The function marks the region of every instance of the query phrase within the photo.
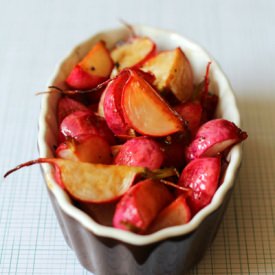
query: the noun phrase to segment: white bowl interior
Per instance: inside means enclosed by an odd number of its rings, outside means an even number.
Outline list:
[[[73,205],[67,193],[58,186],[54,179],[52,166],[45,164],[42,165],[45,178],[48,186],[56,198],[60,206],[64,212],[78,221],[85,227],[95,234],[120,240],[131,244],[140,245],[144,245],[172,237],[187,234],[197,228],[204,218],[217,209],[221,204],[226,194],[233,185],[237,170],[240,164],[241,158],[241,145],[236,145],[232,149],[228,157],[230,162],[225,175],[224,181],[215,194],[210,204],[195,215],[191,221],[187,224],[164,229],[150,235],[143,236],[102,225],[96,222],[87,214]],[[172,49],[180,46],[187,56],[191,64],[194,74],[195,83],[202,81],[204,77],[207,63],[211,60],[210,81],[210,91],[218,94],[220,98],[216,116],[225,118],[240,126],[240,119],[232,89],[227,79],[218,65],[209,54],[198,45],[175,33],[144,26],[133,26],[138,35],[144,35],[152,38],[157,44],[160,49]],[[116,42],[126,37],[130,32],[125,28],[112,29],[98,34],[77,46],[64,60],[58,67],[49,85],[54,85],[62,88],[66,77],[77,62],[86,54],[93,44],[100,40],[106,41],[108,47],[112,48]],[[56,142],[57,130],[56,115],[56,107],[58,98],[58,94],[54,95],[44,95],[41,104],[41,112],[39,122],[39,131],[38,144],[40,157],[53,157],[52,149]]]

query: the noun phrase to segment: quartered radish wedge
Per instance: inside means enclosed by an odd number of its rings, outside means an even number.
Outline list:
[[[181,120],[173,110],[169,106],[147,82],[135,72],[131,70],[131,74],[123,90],[121,103],[124,116],[129,125],[141,134],[152,136],[165,136],[179,131],[183,131],[183,124]]]

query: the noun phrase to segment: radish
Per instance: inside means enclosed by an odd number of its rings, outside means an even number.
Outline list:
[[[63,188],[73,197],[77,200],[85,202],[100,203],[113,201],[117,199],[125,193],[133,183],[135,178],[139,174],[146,173],[146,169],[141,167],[118,166],[114,165],[95,164],[54,158],[41,158],[36,160],[30,161],[20,165],[6,173],[4,177],[8,176],[11,173],[23,167],[39,163],[49,163],[53,165],[55,169],[55,178],[59,185]]]
[[[73,99],[66,97],[61,97],[58,102],[57,110],[57,114],[58,124],[60,124],[65,117],[76,111],[89,111],[89,108],[87,107],[83,104]]]
[[[130,76],[123,89],[121,104],[124,117],[127,123],[139,133],[145,135],[159,137],[167,135],[184,130],[183,123],[179,117],[171,108],[143,78],[134,71],[130,71]]]
[[[113,62],[111,58],[110,54],[103,41],[99,41],[101,42],[96,43],[90,51],[73,69],[67,78],[66,81],[69,86],[74,89],[85,90],[93,88],[108,79],[113,68]]]
[[[112,155],[111,148],[107,141],[98,135],[86,135],[83,137],[77,137],[82,142],[72,139],[66,140],[64,143],[60,144],[58,148],[56,149],[56,153],[57,157],[70,160],[78,161],[95,163],[110,164],[112,161]]]
[[[125,194],[117,205],[113,220],[113,226],[117,228],[138,233],[143,233],[161,210],[172,201],[173,197],[165,186],[161,182],[150,179],[146,180],[138,183],[129,189],[127,193]]]
[[[53,165],[55,173],[55,179],[59,186],[66,190],[73,198],[80,201],[94,203],[100,203],[113,202],[124,194],[134,182],[137,175],[139,175],[150,178],[159,179],[175,175],[175,171],[172,169],[166,169],[151,171],[143,167],[139,167],[116,165],[95,164],[91,163],[68,160],[57,158],[41,158],[21,164],[5,173],[4,177],[6,177],[15,171],[27,166],[42,163],[48,163]]]
[[[77,111],[67,116],[62,122],[60,126],[60,132],[66,137],[73,138],[78,140],[86,135],[98,135],[105,139],[109,144],[115,144],[115,139],[113,134],[108,127],[104,118],[97,116],[91,111]]]
[[[144,37],[133,37],[124,43],[120,44],[111,51],[111,56],[113,60],[115,65],[115,69],[112,73],[112,77],[124,68],[139,67],[148,59],[156,54],[156,45],[150,38]]]
[[[163,51],[151,58],[142,66],[142,70],[153,73],[156,77],[154,84],[160,92],[167,91],[171,91],[176,98],[181,102],[185,102],[191,98],[193,91],[193,74],[190,63],[181,49],[178,46],[176,49],[168,51]]]
[[[125,85],[125,84],[129,77],[129,71],[124,71],[110,82],[106,88],[103,94],[103,108],[100,112],[104,114],[107,124],[114,134],[119,135],[128,134],[130,127],[126,122],[124,118],[121,105],[121,101],[122,91]]]
[[[187,197],[187,201],[191,209],[192,214],[196,214],[200,210],[211,202],[213,196],[218,186],[220,175],[221,167],[221,163],[220,158],[213,157],[211,158],[199,158],[192,161],[183,169],[182,173],[178,182],[179,185],[188,188],[192,189],[191,195]]]
[[[191,143],[186,149],[186,159],[189,161],[196,158],[203,157],[208,157],[215,156],[233,145],[242,141],[247,138],[247,133],[238,128],[234,123],[224,119],[215,119],[207,122],[200,127],[194,139]]]
[[[175,111],[180,115],[181,115],[184,120],[188,123],[187,127],[188,127],[190,131],[192,136],[195,136],[196,132],[198,129],[201,123],[202,118],[202,114],[203,110],[201,105],[199,101],[188,101],[190,102],[183,103],[174,107]]]
[[[186,201],[185,195],[181,195],[159,213],[159,214],[150,226],[146,233],[153,233],[157,231],[168,227],[186,224],[187,223],[191,220],[192,215],[189,207]]]
[[[164,160],[164,154],[160,148],[158,143],[152,139],[145,137],[132,138],[134,139],[129,140],[121,146],[119,151],[114,161],[115,164],[123,165],[136,166],[140,166],[145,167],[152,170],[160,168]]]

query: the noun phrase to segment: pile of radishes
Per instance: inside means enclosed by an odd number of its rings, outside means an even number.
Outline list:
[[[133,35],[125,41],[121,41],[112,49],[108,49],[103,41],[97,42],[88,53],[72,70],[65,81],[68,89],[62,90],[57,87],[51,88],[61,93],[57,108],[57,121],[58,125],[56,158],[43,158],[20,165],[6,174],[27,165],[45,162],[54,164],[56,180],[75,200],[92,204],[106,204],[116,202],[113,218],[113,227],[142,234],[152,233],[166,227],[185,224],[199,211],[211,202],[212,198],[220,184],[226,165],[225,157],[231,147],[248,136],[233,123],[224,119],[213,119],[219,97],[208,92],[210,63],[206,64],[206,73],[200,84],[194,85],[192,68],[186,56],[180,48],[159,52],[155,43],[150,38]]]

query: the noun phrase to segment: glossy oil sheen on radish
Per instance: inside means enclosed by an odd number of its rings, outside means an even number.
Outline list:
[[[134,71],[131,71],[131,75],[128,80],[123,90],[122,99],[122,107],[124,116],[128,124],[138,132],[143,135],[154,136],[165,136],[179,131],[183,131],[183,123],[179,117],[148,83]]]
[[[119,152],[116,157],[114,161],[115,164],[124,165],[136,166],[140,166],[145,167],[152,170],[155,169],[159,169],[163,163],[164,159],[164,154],[160,148],[158,143],[152,139],[145,137],[135,138],[131,139],[122,145]]]
[[[180,177],[178,184],[181,186],[192,189],[191,195],[187,197],[187,201],[190,207],[193,214],[195,214],[204,207],[209,204],[212,198],[215,193],[218,186],[220,175],[221,166],[221,162],[220,158],[213,157],[211,158],[199,158],[192,161],[184,168]]]

